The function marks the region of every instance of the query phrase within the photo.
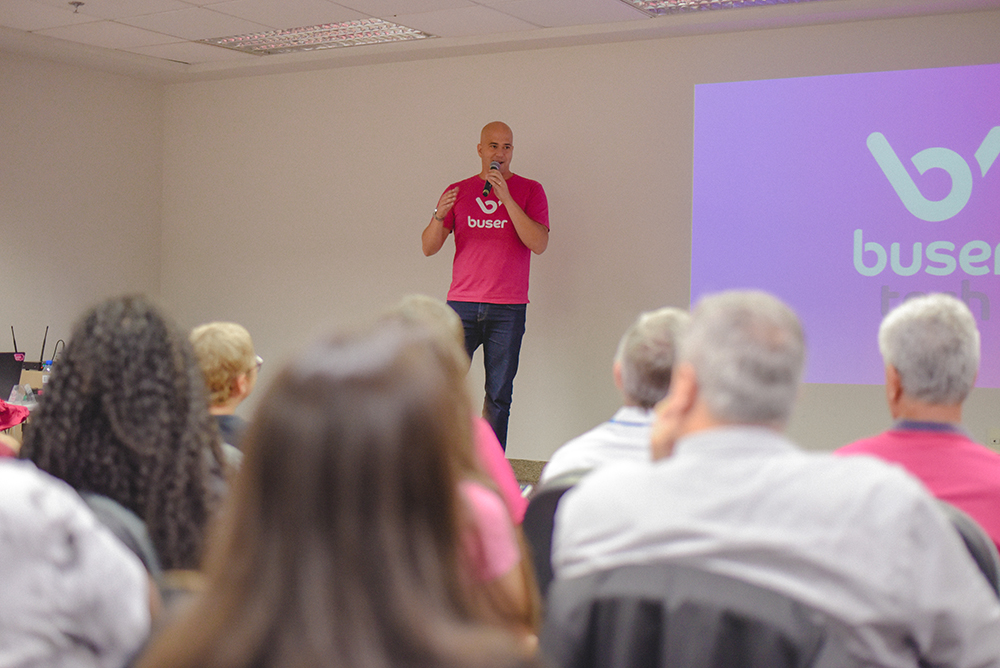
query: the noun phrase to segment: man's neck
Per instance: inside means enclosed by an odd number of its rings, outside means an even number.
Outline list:
[[[959,425],[962,419],[962,404],[952,405],[946,405],[930,404],[914,400],[908,400],[899,403],[892,412],[892,417],[896,420],[907,420],[911,421],[943,423]]]

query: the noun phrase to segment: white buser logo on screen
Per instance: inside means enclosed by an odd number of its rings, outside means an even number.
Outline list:
[[[507,219],[476,219],[469,215],[468,220],[468,224],[470,228],[497,229],[502,229],[508,221]],[[494,200],[484,201],[480,197],[476,197],[476,201],[484,214],[490,215],[496,212],[499,207],[499,202]]]
[[[969,276],[1000,275],[1000,244],[976,239],[957,244],[953,240],[941,239],[928,242],[917,241],[904,247],[900,242],[865,241],[865,231],[856,228],[853,233],[853,264],[859,274],[869,277],[877,276],[887,267],[897,276],[912,276],[921,271],[932,276],[948,276],[958,270]],[[867,137],[867,146],[907,210],[922,221],[937,222],[951,219],[964,209],[971,197],[974,179],[969,163],[953,150],[939,147],[924,149],[910,159],[921,175],[933,168],[944,169],[951,178],[951,190],[942,200],[929,200],[922,194],[883,134],[874,131]],[[984,177],[1000,155],[1000,125],[990,129],[974,155],[979,167],[980,176]]]
[[[955,151],[940,146],[921,150],[910,159],[921,175],[933,168],[946,170],[951,180],[951,191],[942,200],[929,200],[923,195],[882,132],[872,132],[867,139],[868,148],[905,207],[915,217],[928,222],[940,222],[954,217],[966,206],[971,196],[973,184],[973,175],[968,163]],[[981,176],[985,176],[1000,154],[1000,126],[992,128],[987,134],[974,156],[979,165]]]

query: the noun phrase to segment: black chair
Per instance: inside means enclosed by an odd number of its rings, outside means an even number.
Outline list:
[[[547,613],[540,640],[540,651],[559,668],[843,668],[853,665],[839,640],[838,623],[782,594],[729,577],[674,563],[658,563],[619,567],[584,577],[555,580],[550,588]]]
[[[530,550],[536,578],[541,596],[545,600],[548,587],[553,578],[553,572],[551,564],[551,552],[555,513],[562,495],[575,485],[590,470],[576,470],[558,476],[536,487],[529,499],[522,524],[523,533]]]
[[[1000,555],[995,544],[991,538],[973,518],[959,508],[945,501],[937,500],[939,505],[958,532],[970,554],[995,593],[1000,597]]]

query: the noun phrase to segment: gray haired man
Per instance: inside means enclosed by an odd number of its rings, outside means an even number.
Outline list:
[[[668,392],[673,368],[677,335],[690,318],[686,312],[678,308],[667,307],[642,313],[623,335],[619,343],[612,367],[614,382],[623,396],[624,404],[611,419],[566,443],[555,452],[543,470],[540,479],[543,483],[570,472],[592,470],[610,462],[621,461],[650,461],[649,439],[653,420],[653,408]]]
[[[964,302],[948,294],[930,294],[909,299],[889,313],[882,321],[878,339],[885,366],[887,404],[895,425],[889,430],[838,449],[837,454],[866,454],[899,464],[921,480],[934,495],[966,512],[987,532],[996,545],[1000,546],[1000,454],[973,441],[961,427],[963,403],[974,386],[980,359],[980,336],[972,313]]]
[[[553,563],[557,579],[549,593],[550,610],[558,610],[560,591],[572,588],[570,580],[638,564],[673,563],[744,581],[793,599],[815,611],[845,655],[839,666],[1000,666],[1000,603],[974,564],[953,527],[920,483],[898,468],[868,457],[843,457],[800,450],[782,434],[792,410],[804,364],[805,348],[801,325],[790,307],[762,292],[729,292],[703,298],[681,337],[669,395],[657,406],[652,441],[654,463],[610,466],[587,476],[563,498],[556,516]]]

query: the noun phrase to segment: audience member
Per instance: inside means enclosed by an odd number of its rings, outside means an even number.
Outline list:
[[[400,318],[404,321],[427,327],[459,360],[468,369],[469,361],[464,342],[464,329],[460,317],[446,302],[421,294],[413,294],[403,297],[390,311],[390,315]],[[515,523],[521,524],[528,501],[522,496],[517,479],[501,445],[488,421],[480,416],[474,416],[473,439],[479,464],[496,485]]]
[[[536,580],[522,532],[513,522],[522,518],[527,501],[522,497],[514,474],[487,420],[471,414],[474,448],[465,448],[452,453],[458,465],[464,501],[471,512],[473,530],[468,533],[467,547],[473,559],[478,591],[489,606],[495,610],[497,621],[518,628],[533,640],[539,623],[540,603]],[[456,385],[464,387],[469,360],[462,343],[462,325],[457,315],[445,302],[421,295],[409,295],[400,300],[382,319],[387,323],[395,322],[409,328],[416,328],[426,336]]]
[[[991,666],[1000,664],[1000,604],[971,559],[954,529],[922,485],[900,468],[866,457],[842,457],[800,450],[781,433],[791,413],[804,362],[804,340],[797,316],[777,299],[760,292],[728,292],[702,299],[681,338],[670,393],[657,407],[652,439],[654,464],[620,463],[590,474],[565,496],[556,515],[554,562],[557,579],[575,578],[618,566],[665,562],[696,567],[784,594],[814,609],[830,630],[829,642],[840,642],[851,666]],[[550,601],[559,594],[556,586],[549,591]]]
[[[489,623],[493,616],[476,596],[468,550],[463,548],[471,520],[459,492],[461,476],[457,453],[470,451],[471,406],[463,383],[422,330],[385,321],[366,335],[338,336],[313,346],[281,371],[260,402],[244,440],[245,460],[208,553],[206,589],[185,615],[153,642],[140,668],[311,666],[363,667],[428,666],[530,666],[516,635]]]
[[[592,470],[608,463],[625,460],[650,462],[650,437],[654,406],[666,395],[669,388],[675,352],[675,339],[690,317],[684,310],[667,307],[642,314],[626,331],[619,343],[612,367],[614,382],[624,398],[624,405],[606,422],[564,444],[552,456],[542,471],[540,481],[544,482],[570,472]]]
[[[224,443],[239,447],[242,434],[246,426],[245,420],[236,414],[236,409],[250,394],[255,386],[259,369],[263,361],[255,352],[253,342],[248,331],[240,324],[229,322],[212,322],[196,327],[191,333],[190,338],[205,380],[209,395],[209,412],[215,417]]]
[[[156,598],[142,565],[93,515],[72,488],[23,461],[0,460],[0,644],[0,665],[15,668],[49,667],[98,668],[122,668],[146,640],[151,624],[151,603]]]
[[[219,438],[208,411],[203,379],[188,338],[143,296],[125,296],[106,300],[83,315],[76,325],[31,422],[20,455],[80,491],[105,496],[131,511],[143,521],[164,569],[195,569],[200,562],[204,529],[225,489]]]
[[[838,450],[843,455],[866,454],[900,464],[921,480],[935,496],[963,510],[985,529],[995,543],[1000,547],[1000,454],[973,441],[961,428],[962,405],[974,385],[980,361],[980,337],[973,314],[961,300],[946,294],[933,294],[909,299],[893,310],[884,318],[879,330],[879,346],[885,365],[885,391],[890,414],[896,422],[891,429],[879,435],[857,441]]]

